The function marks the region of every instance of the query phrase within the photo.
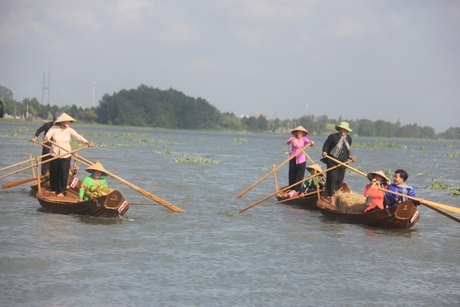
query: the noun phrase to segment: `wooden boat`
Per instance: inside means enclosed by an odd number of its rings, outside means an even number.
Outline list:
[[[78,190],[72,188],[68,188],[65,197],[58,197],[47,188],[42,187],[39,192],[37,192],[36,196],[42,208],[50,212],[61,214],[70,214],[85,215],[97,217],[116,218],[124,215],[128,211],[129,207],[128,203],[118,190],[114,190],[106,195],[85,201],[79,202]]]
[[[75,191],[77,194],[81,186],[81,180],[74,176],[69,176],[69,180],[70,184],[68,187]],[[49,188],[49,180],[47,179],[43,179],[40,184],[42,188]],[[37,193],[38,189],[38,185],[37,183],[30,185],[31,190],[35,193]]]
[[[396,206],[380,210],[360,213],[347,213],[339,212],[332,208],[331,204],[324,198],[321,196],[318,200],[317,204],[320,211],[323,216],[331,220],[345,223],[366,225],[367,226],[382,228],[403,229],[408,229],[414,226],[420,218],[418,210],[412,201],[408,200]]]
[[[316,192],[315,194],[311,194],[303,197],[298,197],[290,199],[290,198],[283,196],[283,194],[277,194],[276,197],[278,201],[284,204],[292,206],[296,208],[298,208],[308,210],[318,210],[317,202],[318,200],[318,195]]]

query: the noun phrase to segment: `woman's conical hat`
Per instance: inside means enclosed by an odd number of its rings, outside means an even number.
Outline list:
[[[309,133],[304,127],[300,125],[300,126],[297,127],[291,130],[291,134],[295,135],[296,133],[296,131],[301,131],[308,135],[309,135]]]
[[[371,172],[367,174],[367,179],[368,177],[369,181],[372,181],[375,175],[378,175],[385,179],[386,183],[389,184],[391,182],[389,178],[386,177],[383,171],[374,171],[376,172]]]
[[[76,122],[76,120],[67,114],[66,113],[62,113],[56,120],[54,123],[56,124],[62,122]]]
[[[95,161],[97,162],[95,163],[86,169],[86,171],[92,173],[89,171],[100,171],[102,173],[101,176],[107,176],[107,172],[99,161]]]
[[[318,164],[314,164],[306,166],[307,169],[313,169],[317,172],[319,173],[322,172],[321,166]]]

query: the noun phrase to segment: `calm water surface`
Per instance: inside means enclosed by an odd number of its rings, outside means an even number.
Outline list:
[[[239,210],[274,192],[275,182],[272,176],[238,200],[234,197],[268,173],[271,164],[278,165],[287,158],[285,152],[287,135],[266,135],[171,131],[113,127],[87,127],[76,124],[74,128],[95,143],[96,147],[85,150],[80,154],[91,161],[100,160],[109,171],[185,210],[185,214],[173,213],[112,178],[108,178],[110,186],[119,189],[128,201],[143,205],[132,205],[125,218],[116,220],[44,213],[27,184],[1,191],[0,220],[0,306],[460,306],[460,225],[426,207],[420,206],[421,220],[411,230],[385,230],[326,221],[319,212],[299,210],[282,204],[269,205],[274,198],[239,215]],[[460,150],[453,142],[437,141],[386,139],[387,143],[407,146],[403,148],[354,148],[358,161],[352,165],[364,171],[406,169],[410,175],[408,183],[415,188],[418,196],[434,202],[460,207],[459,197],[450,197],[448,191],[424,189],[434,181],[457,188],[460,160],[455,154]],[[40,153],[40,147],[25,140],[33,136],[36,125],[0,123],[0,168],[25,160]],[[345,180],[354,192],[361,193],[366,181],[364,176],[348,172]],[[319,146],[307,150],[312,158],[319,162],[321,146],[326,136],[312,136]],[[1,184],[32,176],[29,170],[1,179]],[[277,173],[278,185],[287,185],[287,165]],[[200,159],[211,163],[178,163],[175,159]],[[376,140],[356,137],[354,143],[368,143]],[[84,165],[80,165],[79,178],[84,176]]]

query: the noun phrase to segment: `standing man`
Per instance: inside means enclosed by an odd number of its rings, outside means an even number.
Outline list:
[[[335,128],[338,132],[329,135],[323,146],[322,154],[323,158],[321,161],[327,164],[327,169],[337,165],[338,164],[325,157],[328,155],[342,162],[347,162],[350,158],[354,163],[357,159],[351,155],[352,137],[347,133],[352,131],[349,127],[348,122],[342,121],[341,123],[335,126]],[[330,198],[331,205],[335,206],[335,201],[334,194],[340,187],[344,180],[346,168],[345,166],[341,166],[327,172],[326,179],[326,186],[323,195]]]
[[[56,119],[56,114],[54,117],[53,115],[53,120],[44,124],[39,128],[37,129],[32,141],[35,142],[40,134],[43,132],[44,136],[45,136],[49,129],[53,126]],[[42,155],[48,155],[46,156],[41,158],[42,163],[43,162],[51,158],[50,153],[50,151],[51,143],[47,142],[43,143],[49,147],[42,146]],[[46,174],[49,170],[49,163],[45,163],[41,165],[41,174],[42,176]]]

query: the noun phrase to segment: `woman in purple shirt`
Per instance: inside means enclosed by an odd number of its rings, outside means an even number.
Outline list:
[[[291,151],[289,154],[289,158],[295,155],[304,147],[311,142],[311,146],[313,146],[314,142],[308,138],[309,133],[303,126],[299,126],[291,131],[292,136],[287,140],[287,145],[292,145]],[[289,161],[289,186],[303,179],[304,177],[306,166],[306,158],[304,153],[300,153],[294,158]],[[297,191],[299,191],[301,187],[301,183],[291,188]]]

